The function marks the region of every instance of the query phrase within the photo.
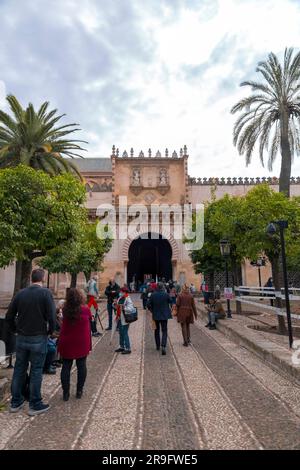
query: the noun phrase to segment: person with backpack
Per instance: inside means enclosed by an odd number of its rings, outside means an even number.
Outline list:
[[[112,330],[113,307],[113,302],[114,304],[115,299],[117,299],[119,295],[120,289],[119,285],[114,281],[116,280],[110,280],[105,290],[105,294],[107,298],[107,303],[108,319],[109,323],[107,328],[105,329],[108,330]]]
[[[86,287],[87,298],[88,302],[88,306],[91,311],[92,314],[91,325],[92,336],[97,337],[101,336],[102,334],[97,330],[97,326],[95,316],[98,312],[98,308],[97,299],[99,295],[99,292],[97,286],[97,282],[98,278],[95,274],[89,281]],[[93,311],[95,312],[93,315]]]
[[[51,405],[43,403],[41,393],[41,387],[43,375],[43,369],[47,352],[48,335],[52,335],[55,328],[55,315],[56,309],[52,294],[49,289],[43,287],[43,283],[45,278],[45,271],[42,269],[36,269],[32,271],[31,278],[32,284],[28,287],[18,292],[9,306],[6,316],[6,321],[11,331],[17,333],[16,344],[16,359],[11,389],[12,395],[10,408],[10,412],[15,413],[23,407],[25,400],[23,392],[25,387],[28,367],[30,362],[29,391],[29,416],[33,416],[47,412]]]
[[[119,297],[115,304],[116,316],[116,321],[118,322],[119,330],[119,348],[115,352],[121,353],[124,355],[131,353],[131,348],[129,336],[128,332],[129,330],[129,324],[126,320],[126,314],[134,314],[136,311],[136,309],[129,294],[128,289],[129,288],[123,287],[119,293]]]

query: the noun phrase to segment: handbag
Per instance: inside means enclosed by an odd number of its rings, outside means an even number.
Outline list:
[[[175,303],[172,307],[172,316],[177,316],[177,307]]]
[[[138,320],[138,311],[136,307],[135,306],[135,311],[130,313],[126,313],[125,310],[123,312],[126,324],[127,323],[132,323]]]

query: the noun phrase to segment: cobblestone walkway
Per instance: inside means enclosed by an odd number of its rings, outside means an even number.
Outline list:
[[[130,337],[132,345],[132,355],[125,356],[114,353],[118,337],[110,345],[110,332],[94,342],[93,351],[88,360],[88,377],[84,395],[80,401],[74,398],[76,376],[72,376],[72,395],[69,402],[63,402],[58,376],[46,376],[43,382],[43,393],[46,401],[50,401],[51,409],[45,415],[29,418],[25,410],[13,416],[6,411],[0,412],[0,449],[300,449],[300,387],[278,374],[252,354],[236,345],[217,331],[208,331],[199,320],[192,328],[192,347],[183,348],[180,328],[175,320],[169,321],[169,342],[166,356],[162,356],[155,348],[150,316],[145,314],[137,300],[139,307],[139,321],[130,326]]]

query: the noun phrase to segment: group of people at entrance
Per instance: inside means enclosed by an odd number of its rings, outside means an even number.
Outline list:
[[[87,357],[92,348],[92,335],[99,336],[95,323],[98,313],[98,299],[97,278],[93,276],[86,287],[86,297],[80,289],[72,288],[67,290],[66,300],[61,300],[56,308],[51,291],[43,287],[45,272],[41,269],[35,269],[32,273],[32,282],[29,287],[18,292],[11,302],[6,316],[6,320],[11,331],[16,333],[16,359],[11,389],[12,395],[10,411],[14,413],[22,408],[27,398],[29,402],[29,415],[34,416],[48,411],[49,405],[42,402],[41,389],[43,372],[56,374],[55,367],[61,367],[61,381],[64,402],[70,399],[70,378],[72,366],[75,359],[77,370],[77,379],[76,398],[81,399],[87,375]],[[162,355],[166,355],[168,332],[168,321],[175,316],[181,326],[184,346],[188,346],[191,342],[190,326],[197,317],[197,311],[190,287],[184,284],[180,290],[173,285],[152,281],[147,287],[147,297],[142,297],[145,306],[151,313],[155,331],[154,336],[156,349],[161,351]],[[108,319],[107,331],[117,329],[119,333],[119,346],[115,351],[124,355],[132,353],[129,334],[130,323],[137,320],[137,310],[126,286],[120,288],[113,279],[106,288]],[[209,326],[218,318],[217,305],[209,306]],[[28,375],[29,363],[31,371]]]

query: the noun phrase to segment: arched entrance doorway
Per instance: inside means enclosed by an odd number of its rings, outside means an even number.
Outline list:
[[[163,277],[167,280],[172,278],[172,249],[168,240],[159,235],[159,238],[151,239],[151,233],[148,234],[148,239],[137,238],[131,242],[128,253],[127,280],[129,284],[133,279],[137,282],[143,283],[146,277],[150,277],[154,279],[163,278]]]

